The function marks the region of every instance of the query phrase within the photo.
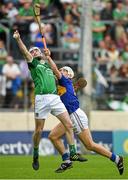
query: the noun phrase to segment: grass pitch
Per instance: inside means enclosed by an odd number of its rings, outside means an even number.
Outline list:
[[[61,160],[60,156],[54,156],[40,157],[40,168],[37,172],[33,170],[31,165],[32,161],[32,157],[30,156],[0,156],[0,179],[128,179],[128,156],[124,158],[124,162],[125,168],[124,175],[120,176],[115,164],[106,158],[102,157],[98,155],[87,155],[88,161],[86,162],[74,162],[73,164],[73,168],[65,171],[66,172],[60,173],[55,173],[54,170],[57,169],[61,162]]]

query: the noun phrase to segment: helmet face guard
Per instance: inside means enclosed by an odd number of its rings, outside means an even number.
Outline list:
[[[69,78],[73,79],[72,78],[74,77],[74,73],[72,69],[68,66],[65,66],[61,68],[65,70],[68,72]]]

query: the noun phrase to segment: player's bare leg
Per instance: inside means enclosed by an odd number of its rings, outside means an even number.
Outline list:
[[[62,160],[64,161],[57,170],[54,171],[58,173],[64,172],[64,171],[73,167],[72,164],[71,160],[70,162],[70,157],[68,153],[66,151],[64,145],[61,140],[60,137],[62,137],[65,132],[66,132],[66,130],[68,135],[67,140],[69,144],[69,146],[72,146],[73,152],[76,153],[76,151],[74,143],[74,136],[72,128],[72,123],[69,116],[67,112],[65,112],[61,114],[56,117],[62,122],[60,123],[53,129],[49,135],[49,137],[52,142],[62,156]]]
[[[64,171],[73,167],[72,164],[71,160],[70,162],[70,157],[68,153],[67,153],[64,145],[61,139],[61,137],[65,134],[66,130],[62,123],[60,123],[50,132],[49,137],[49,138],[52,142],[55,147],[61,155],[62,156],[62,160],[64,161],[59,168],[55,170],[55,172],[60,173]]]
[[[69,122],[72,123],[70,119],[70,117],[68,113],[66,112],[64,113],[63,113],[58,116],[57,116],[63,124],[65,126],[66,130],[66,135],[69,146],[71,160],[74,161],[81,161],[79,162],[87,161],[87,159],[82,157],[82,156],[79,155],[76,151],[74,139],[74,135],[72,127],[71,129],[70,126],[68,124]],[[61,126],[60,128],[65,128]],[[63,130],[64,132],[64,129]]]
[[[62,123],[60,123],[50,132],[49,137],[49,138],[52,142],[58,151],[62,156],[62,159],[64,162],[65,158],[63,156],[65,153],[66,152],[65,147],[61,139],[61,138],[65,133],[67,137],[67,135],[66,130]],[[82,162],[87,161],[87,159],[83,157],[75,151],[75,155],[74,153],[72,154],[71,155],[72,151],[72,150],[71,146],[69,146],[70,156],[70,160],[73,161],[78,161]]]
[[[68,139],[67,140],[70,145],[74,144],[74,139],[73,128],[72,123],[69,116],[68,112],[64,112],[64,113],[58,115],[57,117],[61,122],[64,126],[67,132],[67,135]]]
[[[39,149],[39,143],[41,138],[41,134],[43,129],[45,120],[38,120],[40,119],[37,120],[36,118],[35,123],[35,130],[33,134],[33,161],[32,166],[34,170],[38,170],[39,168],[39,159],[38,161],[39,155],[38,153]]]
[[[55,128],[54,126],[54,130],[53,128],[49,135],[49,139],[51,140],[55,147],[62,156],[65,152],[66,152],[65,147],[61,139],[61,138],[66,132],[66,130],[62,123],[59,123]]]
[[[54,172],[62,172],[72,167],[71,161],[71,157],[78,157],[77,158],[77,159],[75,158],[75,160],[80,161],[87,161],[87,159],[82,157],[83,156],[81,156],[76,153],[72,155],[74,156],[69,156],[69,155],[66,151],[65,147],[61,139],[61,138],[66,132],[66,130],[62,123],[60,123],[50,132],[49,137],[50,141],[51,140],[53,144],[61,155],[62,156],[62,160],[65,162],[61,164],[62,167],[60,167]],[[66,169],[63,170],[63,167]]]
[[[94,142],[93,140],[89,129],[85,129],[85,130],[81,132],[78,136],[79,138],[87,149],[95,152],[110,159],[111,161],[115,162],[119,171],[120,175],[124,174],[123,173],[124,168],[123,165],[123,158],[117,155],[116,155],[108,150],[102,146]]]

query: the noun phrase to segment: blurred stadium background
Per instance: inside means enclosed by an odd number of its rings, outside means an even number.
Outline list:
[[[48,46],[52,53],[53,58],[59,67],[66,65],[71,66],[75,72],[75,81],[80,77],[86,77],[88,84],[86,88],[77,93],[81,104],[81,108],[86,112],[89,118],[89,123],[92,134],[95,141],[102,144],[110,150],[123,155],[128,155],[128,0],[44,0],[40,0],[41,8],[41,15],[42,27],[45,23],[45,35]],[[34,127],[33,102],[34,97],[33,88],[33,84],[24,59],[20,53],[16,43],[12,36],[13,33],[17,28],[20,32],[23,40],[28,48],[34,45],[43,49],[43,46],[37,24],[34,21],[32,6],[32,0],[1,0],[0,3],[0,155],[30,155],[32,152],[32,142],[31,138]],[[47,137],[50,130],[57,124],[58,120],[54,117],[51,114],[46,122],[40,145],[40,155],[52,155],[57,154],[55,149]],[[78,151],[84,153],[93,153],[85,150],[80,142],[76,138],[76,143]]]

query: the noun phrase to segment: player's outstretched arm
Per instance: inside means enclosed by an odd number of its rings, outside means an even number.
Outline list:
[[[44,53],[48,61],[48,62],[51,67],[51,68],[58,79],[61,79],[62,75],[59,70],[55,63],[50,56],[50,54],[51,54],[49,49],[44,49]]]
[[[21,52],[22,52],[23,56],[25,57],[28,62],[31,62],[33,58],[32,56],[27,49],[20,37],[20,35],[18,31],[16,30],[13,35],[13,38],[15,38],[17,42]]]

